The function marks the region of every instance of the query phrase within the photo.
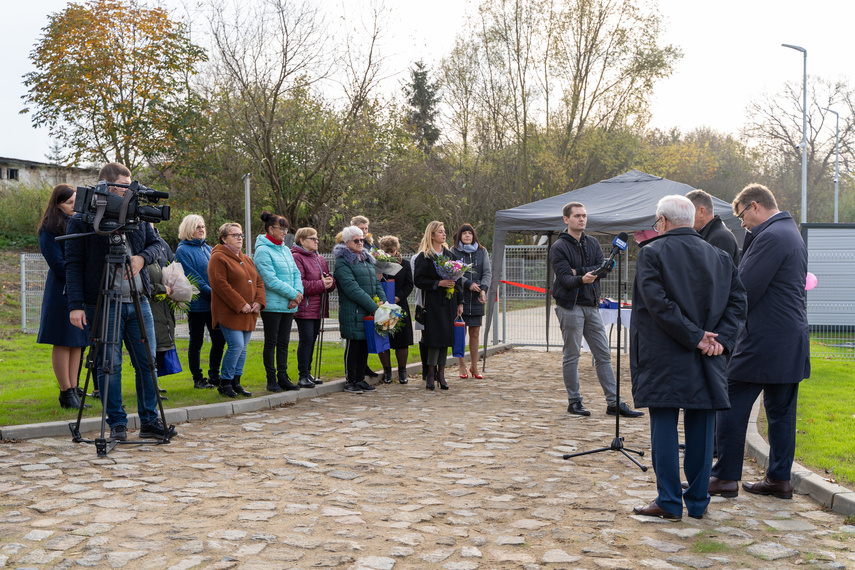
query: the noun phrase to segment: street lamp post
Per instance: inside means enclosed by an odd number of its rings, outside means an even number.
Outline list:
[[[782,46],[802,52],[804,56],[803,87],[803,126],[801,148],[802,146],[802,169],[801,192],[801,223],[804,224],[807,220],[807,140],[806,136],[807,110],[807,90],[806,86],[807,76],[807,52],[805,48],[789,44],[782,44]]]
[[[834,188],[834,223],[838,223],[838,209],[839,187],[839,113],[829,108],[824,108],[824,110],[835,114],[836,118],[835,147],[835,165]]]
[[[246,250],[246,254],[251,257],[252,255],[252,242],[250,234],[251,213],[250,202],[250,183],[251,173],[248,173],[243,176],[245,200],[245,221],[244,232],[245,236],[244,243]]]

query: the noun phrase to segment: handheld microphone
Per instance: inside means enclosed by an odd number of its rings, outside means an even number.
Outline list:
[[[625,232],[621,232],[613,241],[613,248],[608,259],[606,259],[602,265],[598,269],[594,271],[595,275],[600,276],[604,275],[612,270],[615,264],[615,259],[619,253],[627,249],[627,245],[628,234]]]

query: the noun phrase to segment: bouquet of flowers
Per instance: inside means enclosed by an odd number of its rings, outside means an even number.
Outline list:
[[[375,260],[375,265],[378,272],[383,274],[395,276],[402,268],[402,266],[398,261],[398,259],[378,249],[374,249],[370,253]]]
[[[390,334],[394,334],[404,326],[402,307],[396,304],[392,304],[388,302],[385,302],[376,309],[374,316],[374,324],[376,332],[382,336]],[[380,298],[375,297],[378,302]]]
[[[198,296],[199,290],[194,280],[187,276],[185,274],[181,263],[173,262],[162,269],[162,280],[163,284],[171,289],[171,295],[161,294],[156,296],[156,300],[166,300],[171,308],[175,310],[186,312],[189,306],[189,302],[195,300]]]
[[[466,272],[472,269],[473,264],[467,264],[459,260],[452,260],[443,255],[437,255],[434,261],[435,267],[441,278],[456,281],[462,277]],[[446,288],[446,298],[449,299],[453,296],[454,291],[454,287]]]

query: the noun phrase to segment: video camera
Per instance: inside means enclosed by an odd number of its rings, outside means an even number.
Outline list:
[[[96,233],[106,235],[118,231],[128,232],[138,229],[140,222],[156,223],[170,219],[170,207],[166,205],[154,205],[162,198],[167,199],[169,194],[144,187],[137,181],[127,184],[102,181],[93,187],[78,187],[73,209],[82,215],[84,222],[92,225]],[[110,192],[110,187],[127,189],[123,194]]]

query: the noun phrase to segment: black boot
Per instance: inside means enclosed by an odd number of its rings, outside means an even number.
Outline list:
[[[233,391],[237,394],[246,397],[251,397],[252,393],[244,389],[240,384],[241,376],[236,374],[231,381]]]
[[[366,364],[365,369],[365,376],[367,377],[374,378],[378,376],[379,375],[375,372]]]
[[[445,366],[438,366],[437,368],[436,379],[439,384],[442,390],[448,390],[449,388],[445,378]]]
[[[233,398],[237,397],[237,393],[235,391],[232,387],[233,380],[227,379],[222,379],[217,387],[219,393],[228,397]]]
[[[426,385],[426,389],[433,391],[435,388],[434,380],[435,378],[435,366],[426,365],[426,373],[425,377]]]
[[[193,381],[195,389],[204,389],[213,388],[214,386],[207,381],[206,381],[204,377],[200,376],[198,377],[194,377]]]
[[[314,388],[315,384],[310,377],[300,377],[298,381],[297,388]]]
[[[268,373],[267,377],[267,381],[266,390],[270,392],[278,393],[284,390],[278,384],[275,375]]]
[[[392,379],[392,371],[391,367],[387,368],[384,368],[384,371],[382,381],[385,384],[391,384],[393,380]]]
[[[70,389],[75,393],[78,398],[78,400],[82,401],[82,399],[85,393],[83,389],[78,385],[73,388]],[[91,408],[91,404],[83,404],[84,409],[85,408]]]
[[[278,378],[278,385],[282,390],[289,391],[293,391],[301,389],[299,386],[291,382],[289,376],[285,373],[280,372]]]
[[[209,373],[209,377],[207,381],[209,385],[209,388],[215,388],[219,386],[221,382],[221,380],[218,373],[212,373],[214,374]]]
[[[406,367],[399,367],[398,370],[398,380],[399,384],[407,384],[408,381],[407,376],[407,371]]]
[[[76,389],[72,388],[64,391],[61,390],[59,396],[59,403],[62,408],[71,409],[79,409],[80,405],[80,400],[76,393]]]

